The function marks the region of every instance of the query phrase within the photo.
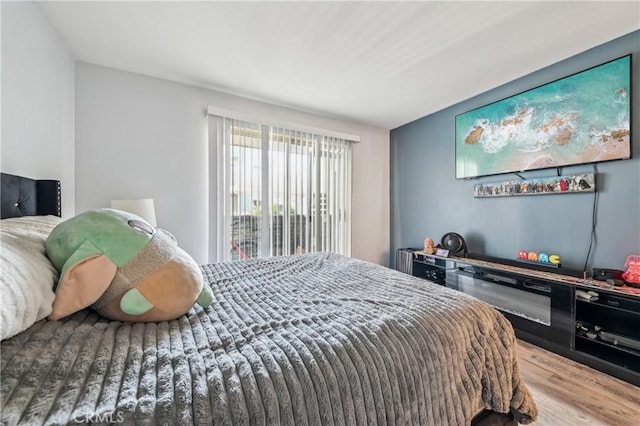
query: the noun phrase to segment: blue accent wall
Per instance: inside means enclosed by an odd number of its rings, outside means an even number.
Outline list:
[[[622,269],[627,255],[640,253],[640,30],[629,34],[435,113],[392,130],[390,139],[391,161],[391,262],[393,266],[396,248],[422,247],[424,238],[430,235],[437,243],[446,232],[459,232],[465,239],[471,252],[512,259],[522,250],[560,254],[563,266],[583,270],[587,257],[591,235],[594,193],[587,193],[485,198],[473,198],[474,184],[496,182],[515,178],[513,174],[491,176],[468,180],[455,180],[455,116],[459,114],[628,54],[632,52],[632,131],[632,159],[599,163],[597,167],[596,185],[598,199],[596,237],[587,270],[596,267]],[[594,165],[562,167],[562,175],[593,171]],[[522,173],[525,178],[556,176],[555,168]]]

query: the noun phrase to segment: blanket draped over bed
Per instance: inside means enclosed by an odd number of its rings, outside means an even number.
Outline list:
[[[26,331],[1,343],[1,424],[59,424],[97,422],[180,425],[194,424],[341,425],[346,424],[467,425],[480,406],[503,413],[511,410],[520,422],[528,423],[537,416],[535,405],[520,376],[516,361],[516,341],[510,323],[493,308],[466,295],[371,263],[325,253],[319,253],[202,266],[217,300],[207,310],[196,306],[187,315],[170,322],[135,324],[104,320],[91,311],[82,311],[62,321],[40,321]]]

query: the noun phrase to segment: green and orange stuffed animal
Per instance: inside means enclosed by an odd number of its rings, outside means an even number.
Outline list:
[[[196,303],[204,307],[209,306],[213,300],[212,290],[204,281],[200,268],[188,254],[178,246],[174,236],[163,229],[155,228],[138,216],[123,211],[111,209],[99,209],[83,213],[61,223],[49,235],[46,244],[47,255],[61,275],[54,289],[56,294],[50,319],[55,321],[89,306],[106,318],[123,321],[141,322],[172,320],[184,314]]]

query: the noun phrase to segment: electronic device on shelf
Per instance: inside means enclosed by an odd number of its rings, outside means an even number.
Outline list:
[[[467,252],[467,248],[466,243],[464,239],[460,234],[453,232],[449,232],[444,234],[441,240],[441,245],[443,249],[448,250],[449,254],[459,256],[465,256]]]
[[[610,278],[605,280],[607,281],[606,282],[611,285],[616,286],[624,286],[625,284],[625,282],[623,280]]]
[[[614,345],[633,349],[640,352],[640,340],[614,333],[602,330],[597,333],[601,340],[610,343]]]
[[[601,281],[606,281],[609,279],[622,280],[622,275],[624,271],[613,269],[597,268],[593,268],[593,279]]]

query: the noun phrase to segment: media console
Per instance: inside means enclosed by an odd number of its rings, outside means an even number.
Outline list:
[[[603,282],[583,277],[581,272],[561,268],[553,269],[538,265],[520,264],[519,261],[474,255],[465,258],[455,257],[444,258],[415,251],[413,255],[411,274],[471,295],[492,305],[502,312],[512,323],[517,337],[636,385],[640,387],[640,290],[627,287],[615,287]]]

